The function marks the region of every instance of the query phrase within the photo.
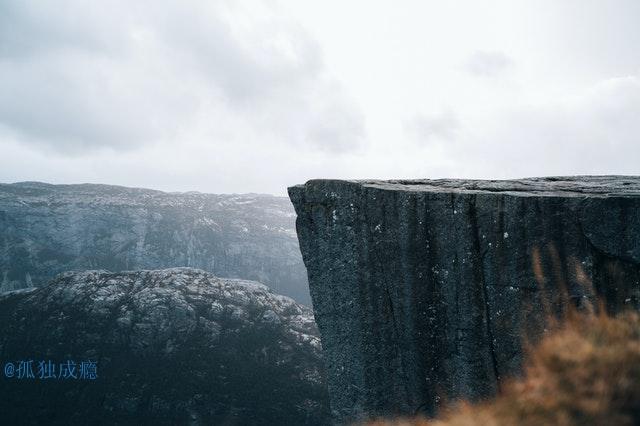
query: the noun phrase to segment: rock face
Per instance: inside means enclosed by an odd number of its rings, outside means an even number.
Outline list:
[[[517,373],[523,357],[521,337],[524,332],[534,337],[543,331],[545,315],[571,303],[584,306],[602,296],[611,310],[640,306],[640,177],[612,177],[529,178],[515,181],[428,180],[412,181],[355,181],[315,180],[288,189],[297,213],[297,232],[310,283],[316,320],[321,333],[327,367],[332,413],[337,422],[400,414],[435,413],[440,400],[462,397],[474,400],[494,394],[505,377]]]
[[[204,271],[187,268],[116,273],[97,271],[63,274],[44,287],[7,293],[0,297],[0,354],[5,373],[0,377],[0,411],[3,424],[146,424],[327,424],[329,413],[320,342],[311,310],[287,297],[274,294],[264,285],[250,281],[219,279]],[[6,362],[18,366],[20,360],[33,360],[34,378],[7,376]],[[96,380],[81,379],[79,365],[84,361],[96,361]],[[40,377],[39,360],[51,360],[58,368],[55,377]],[[77,379],[60,377],[60,363],[75,361]]]
[[[142,189],[102,185],[56,185],[27,182],[14,184],[0,184],[0,292],[44,284],[58,273],[73,270],[104,269],[114,271],[176,267],[194,267],[211,272],[218,276],[254,280],[264,283],[279,293],[292,297],[302,303],[310,304],[307,281],[294,229],[295,214],[288,198],[254,194],[236,195],[219,195],[196,193],[171,193]]]

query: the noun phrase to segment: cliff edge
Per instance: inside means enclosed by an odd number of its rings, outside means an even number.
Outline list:
[[[493,395],[506,377],[518,373],[523,357],[522,333],[534,338],[544,331],[544,315],[567,304],[590,305],[601,295],[610,311],[640,307],[640,177],[610,176],[579,176],[497,181],[461,180],[361,181],[315,180],[288,189],[297,214],[297,232],[308,275],[315,316],[322,337],[333,419],[339,423],[375,417],[435,413],[441,401],[463,397],[474,400]]]

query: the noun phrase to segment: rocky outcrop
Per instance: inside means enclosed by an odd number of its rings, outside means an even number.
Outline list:
[[[0,381],[0,416],[4,424],[217,424],[223,425],[258,424],[327,424],[329,413],[320,342],[311,310],[287,297],[275,294],[264,285],[250,281],[219,279],[204,271],[186,268],[114,273],[99,271],[63,274],[44,287],[7,293],[0,297],[0,359],[4,368]],[[84,362],[96,362],[96,378],[81,377],[80,364]],[[33,377],[18,374],[18,364],[32,359]],[[65,377],[61,367],[69,359],[76,364],[75,377]],[[38,363],[52,361],[54,375],[42,376]],[[7,370],[7,362],[15,366],[15,370]]]
[[[403,181],[355,181],[315,180],[288,189],[297,213],[297,230],[303,257],[308,273],[316,319],[321,333],[325,353],[332,413],[337,422],[380,416],[435,412],[441,400],[463,397],[474,400],[494,394],[505,378],[518,372],[523,356],[521,335],[526,332],[531,339],[543,331],[545,316],[571,302],[585,307],[602,295],[610,311],[640,305],[640,177],[572,177],[528,179],[509,181],[437,180]]]
[[[306,275],[294,230],[295,214],[288,198],[257,194],[221,195],[194,193],[170,193],[144,189],[102,185],[54,185],[32,182],[0,185],[0,292],[42,285],[59,273],[72,270],[104,269],[114,271],[179,267],[194,267],[209,271],[218,276],[254,280],[264,283],[279,293],[292,297],[302,303],[310,304]]]

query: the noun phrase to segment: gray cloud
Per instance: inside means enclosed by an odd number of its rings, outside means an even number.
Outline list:
[[[261,17],[247,26],[237,23],[256,18],[232,2],[173,2],[158,1],[128,2],[115,0],[98,4],[69,0],[46,4],[14,0],[0,4],[0,124],[25,142],[69,153],[83,152],[95,148],[127,149],[159,141],[179,141],[195,129],[208,129],[203,136],[214,143],[219,137],[243,133],[247,146],[265,141],[249,140],[269,135],[274,142],[340,152],[357,148],[364,132],[364,120],[358,108],[342,87],[327,74],[319,47],[303,29],[273,13],[267,18]]]
[[[503,52],[495,51],[476,51],[468,58],[464,65],[466,70],[473,75],[481,77],[496,77],[501,75],[514,65],[514,63],[512,59]]]
[[[454,139],[461,126],[459,118],[455,115],[453,111],[447,109],[436,114],[427,115],[423,114],[416,115],[411,119],[405,122],[404,129],[406,133],[423,143],[427,143],[435,141],[441,141]]]
[[[0,4],[0,57],[4,60],[11,59],[15,60],[29,56],[67,50],[111,51],[126,42],[127,15],[110,12],[107,2],[94,4],[89,7],[78,0],[68,0],[61,2],[5,1]],[[123,6],[116,4],[112,2],[110,6]]]
[[[615,2],[545,1],[541,5],[486,8],[468,0],[468,9],[487,14],[463,20],[448,5],[416,3],[401,9],[386,6],[363,8],[334,2],[302,5],[294,0],[219,1],[113,0],[90,2],[83,0],[0,0],[0,179],[7,181],[38,179],[61,182],[93,181],[180,190],[273,192],[283,194],[285,186],[312,178],[513,177],[528,175],[586,173],[638,173],[640,117],[639,61],[634,49],[640,36],[634,12],[640,5],[632,1]],[[576,6],[583,12],[579,21],[574,20]],[[495,42],[506,41],[503,52]],[[443,43],[423,43],[440,38]]]

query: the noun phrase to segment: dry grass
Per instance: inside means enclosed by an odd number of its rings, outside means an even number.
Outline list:
[[[451,407],[437,419],[412,419],[372,422],[371,426],[445,426],[552,425],[629,425],[640,424],[640,316],[636,313],[624,313],[617,317],[601,314],[571,312],[564,322],[554,324],[554,330],[543,337],[538,344],[530,349],[523,379],[507,383],[498,397],[492,401],[478,404],[461,403]]]

